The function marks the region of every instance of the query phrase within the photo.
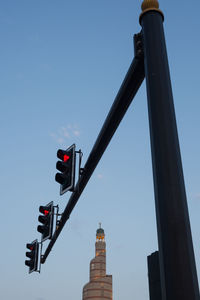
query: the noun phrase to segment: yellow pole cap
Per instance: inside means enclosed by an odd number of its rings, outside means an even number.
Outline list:
[[[159,4],[157,0],[143,0],[141,7],[142,11],[141,15],[140,13],[139,21],[141,25],[141,19],[143,15],[149,11],[156,11],[160,13],[164,21],[164,16],[162,12],[159,8]]]

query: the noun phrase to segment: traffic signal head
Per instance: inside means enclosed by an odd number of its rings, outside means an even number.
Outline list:
[[[31,251],[27,252],[26,251],[26,255],[29,259],[30,260],[25,260],[25,265],[29,267],[29,273],[34,272],[32,271],[37,271],[38,261],[39,248],[39,244],[37,240],[36,240],[31,243],[26,244],[26,248]]]
[[[38,221],[43,224],[42,225],[38,225],[37,230],[42,234],[41,241],[43,241],[47,239],[51,239],[52,235],[53,225],[53,216],[54,211],[53,206],[53,202],[51,202],[45,206],[40,206],[39,208],[39,212],[43,214],[38,217]]]
[[[75,143],[66,150],[62,150],[60,148],[57,152],[57,157],[61,160],[57,162],[56,167],[61,173],[57,173],[55,177],[55,179],[59,184],[60,182],[60,193],[61,195],[68,191],[73,191],[74,187],[75,175]]]

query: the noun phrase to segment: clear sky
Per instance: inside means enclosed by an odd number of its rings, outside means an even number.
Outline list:
[[[82,288],[89,278],[89,262],[93,257],[96,230],[100,221],[106,233],[107,253],[107,273],[113,275],[113,300],[135,299],[148,300],[148,286],[146,257],[157,249],[157,240],[147,105],[145,80],[82,195],[40,273],[28,274],[28,268],[24,265],[26,248],[26,243],[41,237],[37,230],[38,207],[51,201],[59,205],[61,212],[67,203],[71,193],[59,196],[59,185],[54,181],[57,149],[69,146],[74,143],[83,151],[83,164],[87,158],[133,58],[133,34],[140,32],[139,18],[141,1],[130,0],[124,1],[112,0],[108,1],[28,0],[9,0],[0,2],[0,77],[1,119],[0,133],[2,142],[0,147],[1,167],[1,222],[0,298],[6,300],[47,300],[64,299],[79,300],[82,296]],[[199,18],[200,4],[199,0],[182,1],[160,0],[160,6],[165,16],[164,24],[182,158],[193,239],[198,273],[200,276],[200,141],[199,137],[200,123],[200,84],[199,77],[200,63]]]

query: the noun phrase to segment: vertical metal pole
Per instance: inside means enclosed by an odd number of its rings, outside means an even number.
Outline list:
[[[159,248],[162,295],[162,300],[200,300],[194,255],[188,211],[184,182],[177,130],[168,62],[163,27],[163,15],[156,0],[144,0],[142,4],[142,13],[140,17],[140,22],[142,29],[144,48],[144,58],[148,103],[150,131],[152,157],[157,225]]]

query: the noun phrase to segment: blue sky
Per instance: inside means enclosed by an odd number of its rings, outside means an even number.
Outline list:
[[[89,280],[89,262],[94,256],[95,233],[100,221],[106,233],[107,251],[107,273],[113,275],[113,300],[132,299],[148,300],[148,286],[146,257],[157,249],[157,240],[149,132],[145,80],[100,162],[42,269],[41,274],[36,273],[29,275],[24,264],[26,248],[26,243],[41,237],[37,231],[38,206],[52,201],[60,206],[60,212],[64,209],[70,195],[59,196],[59,185],[54,181],[57,149],[69,146],[74,143],[83,151],[83,164],[87,158],[133,58],[133,35],[140,31],[139,18],[141,1],[111,1],[25,0],[9,0],[0,2],[0,35],[1,39],[0,72],[1,123],[0,132],[2,142],[0,150],[1,162],[1,227],[0,298],[6,300],[28,300],[81,299],[83,285]],[[182,158],[198,275],[200,276],[200,223],[199,219],[200,205],[200,144],[199,135],[200,123],[199,78],[200,62],[199,58],[200,48],[199,35],[200,21],[199,16],[200,2],[196,0],[178,2],[160,0],[160,6],[165,16],[164,24]]]

